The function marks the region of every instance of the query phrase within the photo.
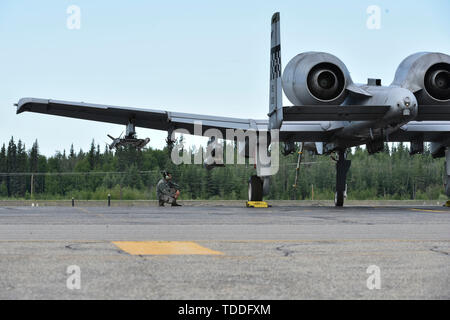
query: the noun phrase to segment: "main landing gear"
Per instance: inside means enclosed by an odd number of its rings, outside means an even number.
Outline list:
[[[347,187],[346,182],[347,174],[351,164],[351,160],[347,160],[345,150],[338,150],[338,158],[336,162],[336,181],[335,204],[336,207],[342,207],[344,203],[344,199],[346,198],[346,192]]]
[[[251,201],[262,201],[263,197],[263,183],[262,179],[255,175],[254,175],[250,177],[248,184],[248,200]]]

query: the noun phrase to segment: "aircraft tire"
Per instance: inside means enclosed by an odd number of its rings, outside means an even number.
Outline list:
[[[254,175],[250,177],[248,184],[248,200],[251,201],[262,201],[263,197],[263,182],[258,176]]]
[[[335,206],[338,207],[342,207],[344,203],[344,191],[336,191],[335,194]]]

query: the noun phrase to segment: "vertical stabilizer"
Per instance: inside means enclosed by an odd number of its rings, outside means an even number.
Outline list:
[[[281,56],[280,25],[280,15],[278,11],[272,16],[271,25],[271,43],[270,66],[270,90],[269,97],[270,101],[269,112],[269,129],[279,129],[281,126],[283,114],[282,109],[282,90],[281,75],[282,71]]]

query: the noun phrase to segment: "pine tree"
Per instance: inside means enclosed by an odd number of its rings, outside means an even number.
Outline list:
[[[29,154],[29,164],[30,172],[34,173],[38,172],[38,165],[39,149],[37,140],[35,140],[35,142],[33,144]]]
[[[39,149],[37,140],[35,140],[30,151],[29,152],[29,161],[28,168],[29,166],[29,171],[33,174],[38,172],[39,154]],[[38,186],[43,184],[42,183],[43,177],[33,176],[33,186],[30,185],[30,194],[31,192],[31,188],[33,191],[33,195],[38,190],[39,190]]]
[[[101,155],[100,146],[98,143],[97,146],[94,159],[96,167],[97,166],[101,166]]]
[[[28,160],[27,155],[25,148],[26,148],[24,144],[23,144],[21,140],[19,140],[17,146],[17,169],[16,169],[18,173],[23,173],[27,172],[27,164]],[[17,179],[17,191],[18,195],[23,196],[25,195],[27,188],[27,177],[25,176],[18,176]]]
[[[0,174],[5,173],[7,172],[6,161],[6,148],[4,143],[0,151]],[[4,176],[0,175],[0,196],[7,196],[8,194],[6,184],[6,176]]]
[[[69,155],[69,159],[74,159],[76,156],[74,149],[74,147],[72,143],[71,145]]]
[[[89,152],[88,153],[88,159],[89,165],[91,170],[93,170],[95,166],[95,154],[96,150],[95,149],[95,145],[94,140],[92,140]]]
[[[17,148],[15,144],[14,139],[12,136],[11,139],[8,145],[6,161],[6,168],[8,173],[16,173],[17,171]],[[7,178],[6,185],[7,183],[8,196],[15,196],[18,190],[17,183],[17,179],[14,178],[16,177],[8,176]]]
[[[4,143],[0,151],[0,173],[5,173],[6,171],[6,148]]]

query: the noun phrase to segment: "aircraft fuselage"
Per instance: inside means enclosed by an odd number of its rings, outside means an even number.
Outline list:
[[[335,126],[338,125],[343,127],[337,131],[332,138],[332,143],[326,145],[325,150],[337,149],[359,145],[382,139],[383,140],[388,139],[390,133],[398,130],[398,128],[412,120],[417,116],[418,108],[417,100],[412,92],[404,88],[393,86],[375,86],[363,85],[360,87],[373,96],[361,98],[351,95],[344,101],[343,105],[364,105],[371,106],[386,105],[391,107],[382,119],[371,121],[343,121],[338,123],[330,124]]]

